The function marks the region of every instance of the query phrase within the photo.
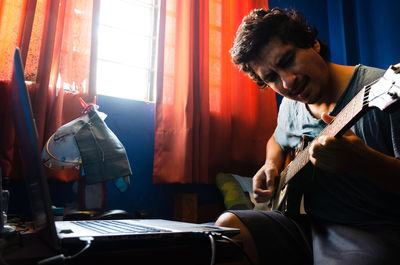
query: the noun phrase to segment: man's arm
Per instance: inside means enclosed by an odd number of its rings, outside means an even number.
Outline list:
[[[275,177],[279,176],[279,172],[284,162],[284,152],[281,147],[276,141],[274,136],[272,135],[268,142],[266,146],[266,161],[264,165],[260,168],[253,178],[253,185],[254,197],[256,201],[260,203],[268,201],[273,195],[275,186]]]

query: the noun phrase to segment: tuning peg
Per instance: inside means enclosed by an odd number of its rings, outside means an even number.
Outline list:
[[[400,63],[399,63],[395,65],[393,65],[390,67],[394,72],[396,74],[400,72]]]
[[[398,94],[395,92],[387,92],[388,95],[391,96],[391,97],[393,100],[398,98]]]

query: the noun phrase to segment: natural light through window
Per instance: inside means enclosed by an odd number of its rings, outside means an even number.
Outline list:
[[[152,101],[154,97],[153,92],[154,86],[155,64],[155,58],[157,35],[157,25],[159,8],[158,4],[158,0],[101,0],[98,33],[97,77],[96,84],[98,94],[138,100]]]

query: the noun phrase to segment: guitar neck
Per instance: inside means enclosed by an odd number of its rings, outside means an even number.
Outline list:
[[[347,130],[353,126],[356,122],[369,108],[366,103],[370,87],[369,86],[362,89],[339,113],[332,122],[325,127],[321,132],[312,142],[316,141],[319,137],[324,136],[333,137],[331,136],[339,137],[343,135]],[[304,150],[300,152],[290,164],[281,172],[281,176],[285,178],[285,183],[289,182],[298,172],[308,164],[309,160],[309,150],[311,142]]]

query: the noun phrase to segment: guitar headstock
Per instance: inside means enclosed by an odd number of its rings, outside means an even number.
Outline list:
[[[400,98],[400,63],[390,66],[382,77],[369,86],[370,91],[369,89],[368,102],[369,107],[376,107],[383,111],[391,111],[395,108],[399,106]]]

